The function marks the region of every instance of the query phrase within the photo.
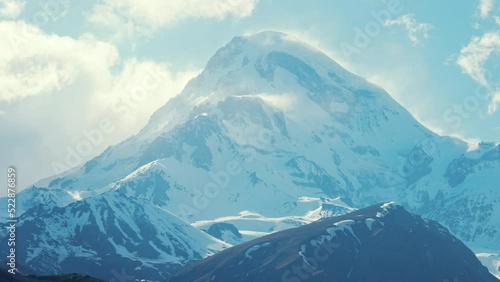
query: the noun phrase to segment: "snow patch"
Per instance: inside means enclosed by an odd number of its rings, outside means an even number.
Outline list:
[[[314,268],[308,261],[305,255],[306,247],[306,245],[301,245],[301,250],[299,252],[299,256],[301,256],[304,263],[308,265],[314,269]]]
[[[395,202],[387,202],[389,203],[385,203],[379,207],[383,210],[381,212],[377,212],[376,217],[378,218],[382,218],[389,214],[390,212],[390,210],[394,209],[396,205]]]
[[[82,197],[79,191],[67,191],[67,192],[74,200],[78,201],[82,200]]]
[[[487,253],[484,252],[480,253],[476,253],[477,258],[481,261],[482,264],[487,267],[491,274],[500,279],[500,253]]]
[[[375,221],[375,220],[371,218],[367,218],[366,220],[365,218],[365,223],[369,231],[372,231],[373,225],[373,224]]]
[[[253,258],[250,254],[264,247],[269,245],[271,243],[263,243],[265,244],[261,244],[255,245],[249,248],[245,253],[245,257],[249,259],[251,259]]]
[[[384,203],[381,207],[381,208],[386,210],[389,209],[393,208],[395,204],[395,202],[386,202],[388,203]]]

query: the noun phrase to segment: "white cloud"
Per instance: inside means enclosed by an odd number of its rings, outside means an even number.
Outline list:
[[[118,60],[117,50],[110,44],[99,42],[88,36],[75,40],[71,38],[45,34],[41,29],[21,21],[15,22],[8,21],[0,23],[0,33],[4,35],[6,40],[0,41],[0,49],[3,59],[0,63],[0,83],[3,89],[0,95],[0,102],[12,102],[27,97],[59,91],[73,82],[76,77],[90,71],[106,72],[107,68]],[[92,70],[87,69],[92,65]]]
[[[484,65],[496,54],[500,52],[500,32],[490,32],[486,33],[480,37],[473,37],[467,46],[462,49],[456,62],[462,69],[464,73],[468,75],[478,83],[487,89],[491,92],[491,102],[489,108],[489,113],[493,113],[497,110],[497,106],[500,102],[500,86],[498,81],[494,81],[498,78],[491,77],[487,77],[487,70]]]
[[[3,88],[0,95],[0,132],[9,132],[0,141],[0,166],[17,165],[25,177],[19,179],[21,187],[32,183],[40,178],[55,174],[51,165],[55,162],[66,164],[65,160],[68,150],[86,138],[82,130],[93,131],[104,120],[111,122],[114,128],[113,132],[104,136],[102,142],[95,144],[90,152],[82,156],[84,161],[103,151],[106,147],[122,140],[135,133],[144,126],[153,112],[181,90],[185,84],[197,71],[172,72],[167,64],[147,60],[123,59],[112,43],[101,42],[89,34],[76,39],[62,36],[50,35],[35,27],[21,22],[0,22],[0,33],[16,39],[0,41],[0,52],[5,60],[0,60],[0,84]]]
[[[259,0],[187,0],[183,1],[171,0],[145,0],[141,1],[129,0],[105,0],[103,4],[96,4],[92,12],[89,16],[89,21],[95,24],[111,29],[115,34],[115,38],[122,38],[133,33],[148,34],[159,28],[174,24],[189,18],[201,18],[221,20],[229,16],[241,18],[250,16]]]
[[[494,16],[493,19],[494,19],[496,24],[499,25],[500,25],[500,17],[498,16]]]
[[[417,44],[422,36],[425,39],[429,38],[429,31],[433,29],[433,25],[426,23],[418,23],[414,17],[414,15],[408,14],[399,17],[395,19],[389,19],[385,21],[384,26],[403,26],[408,33],[408,37],[413,43]]]
[[[486,71],[484,65],[493,52],[500,52],[500,32],[489,32],[480,37],[473,37],[467,46],[462,49],[456,62],[461,67],[463,71],[483,86],[489,86],[485,74]]]
[[[483,18],[487,18],[489,14],[494,7],[494,0],[480,0],[478,8],[480,15]]]
[[[490,114],[496,112],[498,108],[498,105],[500,105],[500,89],[496,89],[496,91],[492,96],[491,102],[489,106],[488,110]]]
[[[0,17],[8,18],[9,19],[13,19],[18,18],[20,14],[24,11],[24,8],[26,4],[26,1],[20,0],[0,0]]]

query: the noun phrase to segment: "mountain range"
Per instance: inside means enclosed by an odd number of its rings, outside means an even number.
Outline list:
[[[487,142],[472,144],[456,138],[438,135],[421,124],[383,89],[348,71],[319,50],[289,34],[269,31],[249,36],[236,37],[214,54],[202,72],[188,83],[182,92],[157,110],[139,133],[109,148],[80,167],[40,181],[18,194],[19,237],[25,244],[19,248],[19,262],[42,274],[77,272],[104,278],[112,277],[111,271],[125,266],[139,276],[154,279],[163,279],[194,262],[225,249],[267,235],[346,213],[381,202],[395,201],[410,211],[439,222],[470,247],[492,253],[499,252],[500,232],[500,193],[497,186],[500,180],[500,145]],[[0,225],[0,239],[7,236],[4,226]]]

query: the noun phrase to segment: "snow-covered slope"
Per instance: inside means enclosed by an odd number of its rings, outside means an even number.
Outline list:
[[[214,220],[202,220],[191,223],[192,225],[213,235],[210,230],[215,228],[219,229],[221,224],[226,226],[226,230],[233,234],[226,232],[230,239],[226,241],[222,237],[216,236],[231,244],[244,242],[266,235],[276,232],[303,225],[325,218],[341,215],[356,210],[349,207],[339,199],[311,198],[303,197],[298,199],[298,203],[307,203],[311,204],[311,210],[304,215],[300,216],[295,215],[278,217],[277,218],[267,217],[257,213],[249,211],[241,211],[237,216],[228,216],[212,219]],[[241,234],[241,237],[234,237],[234,231],[229,229],[227,225],[234,227],[235,230]]]
[[[477,252],[476,255],[483,265],[487,267],[491,273],[499,279],[500,279],[500,254],[496,253],[484,252]]]
[[[499,222],[500,218],[500,193],[496,184],[500,182],[500,147],[495,144],[483,144],[472,150],[467,143],[453,138],[438,136],[420,124],[382,89],[347,71],[320,51],[292,36],[277,32],[263,32],[252,36],[236,37],[213,56],[202,73],[190,81],[182,92],[153,114],[148,124],[137,134],[110,148],[78,169],[43,181],[19,194],[25,210],[39,206],[41,202],[32,198],[33,190],[43,188],[44,197],[65,199],[48,205],[64,206],[79,199],[92,199],[112,190],[129,198],[150,203],[206,230],[214,223],[223,222],[234,225],[242,235],[243,240],[376,203],[395,200],[412,211],[438,220],[470,245],[493,249],[500,240]]]
[[[63,208],[56,207],[47,213],[43,206],[31,209],[21,216],[17,225],[17,262],[43,274],[76,273],[88,274],[109,279],[113,277],[113,270],[119,271],[124,268],[134,270],[129,272],[144,278],[161,279],[168,277],[170,273],[191,262],[201,259],[231,246],[193,227],[166,211],[152,204],[135,200],[120,193],[112,191],[71,204]],[[0,237],[6,237],[8,224],[1,223]],[[6,253],[6,244],[0,248]]]
[[[441,184],[445,188],[437,197],[434,208],[430,208],[429,216],[441,222],[450,228],[460,238],[476,247],[498,250],[500,239],[500,192],[498,184],[500,180],[500,146],[486,143],[482,143],[479,147],[454,158],[446,168],[444,179],[446,183]]]

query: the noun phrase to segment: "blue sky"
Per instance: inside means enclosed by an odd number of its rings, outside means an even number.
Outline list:
[[[212,54],[235,36],[254,33],[263,30],[277,30],[291,33],[318,47],[346,68],[383,87],[421,122],[439,134],[453,135],[472,141],[482,140],[500,142],[500,67],[500,0],[443,1],[389,0],[318,1],[280,0],[148,0],[138,1],[128,0],[78,1],[57,0],[23,1],[0,0],[0,31],[3,35],[0,44],[0,84],[3,90],[0,94],[1,166],[16,165],[20,171],[19,186],[26,186],[39,179],[79,164],[140,130],[154,111],[179,92],[187,81],[202,69]],[[138,99],[130,98],[131,90],[152,73],[158,82]],[[109,132],[98,131],[103,120],[113,125]],[[90,146],[82,146],[84,141],[90,141]],[[80,148],[83,154],[74,155]]]

